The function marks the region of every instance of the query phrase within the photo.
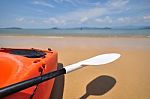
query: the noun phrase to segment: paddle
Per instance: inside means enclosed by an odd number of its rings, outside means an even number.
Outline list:
[[[20,82],[19,82],[15,84],[10,85],[3,88],[0,88],[0,97],[4,97],[17,92],[25,89],[38,84],[40,83],[48,80],[63,74],[65,74],[78,69],[83,67],[91,65],[93,66],[106,64],[114,61],[120,57],[120,54],[114,53],[110,53],[108,54],[104,54],[100,55],[87,59],[83,61],[81,61],[77,63],[70,65],[67,66],[59,70],[54,71],[43,75],[41,76],[36,77],[31,79]]]

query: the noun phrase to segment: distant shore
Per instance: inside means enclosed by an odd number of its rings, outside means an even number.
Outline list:
[[[0,29],[0,36],[59,36],[64,37],[64,36],[68,37],[66,36],[84,37],[146,37],[150,36],[150,29],[105,29],[107,28],[101,29],[93,28],[91,29]]]

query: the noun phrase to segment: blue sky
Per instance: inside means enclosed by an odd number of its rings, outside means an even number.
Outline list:
[[[122,26],[146,26],[150,25],[150,0],[0,0],[0,27],[13,27],[34,28],[40,28],[61,27],[104,27],[109,26],[107,27]]]

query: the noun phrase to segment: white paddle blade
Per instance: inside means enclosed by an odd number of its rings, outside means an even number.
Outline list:
[[[93,57],[83,61],[81,61],[77,63],[70,65],[69,65],[63,68],[67,69],[66,70],[66,73],[68,73],[75,70],[83,67],[87,65],[94,65],[92,66],[96,65],[100,65],[109,63],[114,61],[120,57],[122,55],[115,53],[110,53],[108,54],[104,54]]]
[[[100,65],[109,63],[114,61],[120,57],[122,55],[115,53],[110,53],[108,54],[104,54],[96,56],[92,58],[90,58],[86,60],[79,62],[80,64],[85,65]]]

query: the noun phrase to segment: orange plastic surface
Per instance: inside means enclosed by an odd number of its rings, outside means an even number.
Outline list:
[[[53,71],[57,69],[57,52],[53,51],[43,51],[47,53],[46,54],[45,57],[39,58],[29,58],[18,55],[10,54],[9,55],[8,51],[1,51],[0,49],[0,88],[25,80],[35,77],[36,77],[43,74]],[[32,99],[49,99],[50,94],[53,86],[54,80],[55,79],[51,79],[36,86],[31,87],[16,93],[9,96],[5,97],[5,99],[30,99],[31,95],[34,94]]]

